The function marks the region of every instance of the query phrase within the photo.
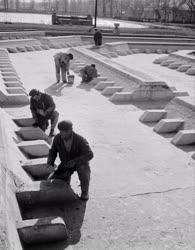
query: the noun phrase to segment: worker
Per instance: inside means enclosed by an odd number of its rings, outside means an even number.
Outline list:
[[[61,70],[61,75],[63,83],[67,83],[67,75],[69,75],[69,64],[70,60],[74,59],[73,58],[73,56],[70,52],[69,54],[60,52],[60,53],[55,54],[54,57],[56,71],[56,75],[57,81],[56,83],[59,83],[60,81],[60,72]]]
[[[73,130],[72,122],[65,120],[58,123],[58,128],[60,133],[55,136],[53,142],[52,146],[49,152],[47,163],[47,167],[53,167],[56,158],[58,154],[61,162],[57,168],[49,175],[48,179],[52,180],[53,179],[61,179],[65,181],[69,186],[70,184],[72,174],[76,171],[78,175],[80,181],[81,189],[81,197],[80,195],[81,200],[87,201],[89,198],[89,193],[90,171],[89,162],[93,157],[93,153],[87,141],[81,136],[75,133]]]
[[[52,97],[49,95],[45,93],[41,93],[40,91],[36,89],[32,89],[29,93],[30,99],[30,107],[32,115],[35,120],[34,126],[40,127],[44,132],[46,130],[49,124],[49,119],[51,122],[51,129],[49,135],[49,137],[53,137],[54,135],[54,131],[58,121],[59,114],[55,109],[55,104]]]
[[[80,70],[80,74],[82,78],[82,82],[89,82],[98,76],[98,75],[97,71],[96,66],[95,64],[90,64],[92,65],[88,65],[83,68]]]
[[[96,46],[101,46],[102,44],[102,32],[96,28],[93,30],[95,31],[94,36],[94,41]]]

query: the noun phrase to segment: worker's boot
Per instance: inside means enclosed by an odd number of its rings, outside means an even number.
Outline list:
[[[80,198],[80,199],[84,201],[88,201],[89,199],[89,193],[87,192],[82,192]]]
[[[49,137],[51,137],[55,136],[54,131],[54,129],[52,127],[49,134]]]

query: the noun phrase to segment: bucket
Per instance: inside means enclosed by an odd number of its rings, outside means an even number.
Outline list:
[[[69,84],[73,84],[74,82],[74,80],[75,76],[73,75],[68,75],[68,82]]]

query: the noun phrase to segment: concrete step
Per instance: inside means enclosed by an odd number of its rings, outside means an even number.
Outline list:
[[[18,53],[17,49],[16,48],[8,47],[7,48],[8,52],[11,53]]]
[[[175,145],[188,145],[195,144],[195,130],[182,130],[178,132],[173,138],[171,142]]]
[[[179,62],[175,62],[168,65],[169,70],[170,69],[176,69],[182,65],[183,64]]]
[[[120,56],[127,56],[127,53],[125,51],[117,50],[116,49],[116,53]]]
[[[155,122],[157,122],[164,118],[167,114],[167,111],[165,110],[146,110],[142,115],[139,120],[140,121],[144,123]]]
[[[132,100],[132,92],[116,92],[116,93],[112,95],[109,99],[110,101],[115,102],[128,102]]]
[[[26,52],[26,51],[25,47],[16,47],[17,51],[20,52]]]
[[[52,172],[54,168],[50,167],[48,169],[47,164],[47,158],[41,158],[37,159],[29,160],[22,164],[22,168],[35,180],[42,180],[47,179],[47,178],[51,172]]]
[[[189,96],[189,93],[185,91],[173,91],[175,97],[182,96]]]
[[[94,88],[97,90],[103,90],[107,87],[115,85],[114,84],[114,82],[112,81],[101,81],[99,82],[98,82],[96,86]]]
[[[33,159],[38,158],[47,157],[49,152],[49,144],[42,140],[36,140],[34,141],[23,141],[17,144],[17,145],[19,148],[24,154],[29,159]]]
[[[167,57],[161,57],[156,59],[152,62],[155,64],[160,64],[166,60],[167,60]]]
[[[107,87],[102,91],[102,95],[109,96],[110,96],[117,92],[121,92],[123,89],[123,87],[119,86],[110,86],[112,87]]]
[[[117,53],[115,52],[108,52],[109,56],[114,58],[118,57]]]
[[[164,61],[163,61],[159,64],[162,66],[168,66],[176,61],[172,60],[166,60]]]
[[[102,76],[95,78],[91,81],[90,80],[90,84],[98,84],[100,82],[107,81],[107,77],[103,77]]]
[[[46,135],[44,131],[43,131],[38,127],[23,127],[15,131],[15,132],[21,139],[25,141],[40,140],[44,140],[49,143],[49,141],[50,141],[48,136]]]
[[[22,118],[14,118],[13,121],[20,127],[32,127],[32,126],[35,122],[36,121],[32,118],[20,117]]]
[[[34,219],[29,220],[25,220],[19,223],[18,223],[17,227],[18,231],[20,237],[23,242],[29,245],[36,244],[53,242],[57,241],[66,240],[68,239],[68,232],[65,223],[63,219],[59,217],[48,217],[44,218]]]
[[[7,93],[12,94],[20,94],[25,93],[25,91],[23,87],[6,87],[8,88],[4,88],[6,89]]]
[[[26,50],[26,51],[31,52],[36,50],[31,46],[25,46]]]
[[[31,185],[21,187],[16,193],[16,196],[22,211],[29,208],[30,207],[35,205],[37,206],[41,206],[49,204],[55,205],[56,204],[69,202],[77,200],[78,198],[68,184],[62,180],[57,179],[55,180],[37,181],[32,183]]]
[[[22,87],[22,84],[18,81],[14,81],[16,82],[4,82],[4,85],[7,87]]]
[[[195,67],[191,67],[193,68],[189,68],[186,72],[187,75],[195,75]]]
[[[154,128],[154,131],[158,133],[171,133],[176,132],[180,129],[181,129],[184,124],[184,120],[180,119],[163,119],[159,121]]]
[[[31,47],[33,47],[35,51],[42,51],[42,48],[38,45],[34,45]]]
[[[178,67],[177,71],[181,72],[185,72],[193,66],[190,65],[182,65]]]

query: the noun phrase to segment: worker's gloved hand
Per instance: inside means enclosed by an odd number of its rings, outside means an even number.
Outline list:
[[[36,122],[32,125],[34,127],[38,127],[38,123]]]
[[[75,161],[73,160],[72,160],[68,161],[68,163],[66,165],[67,168],[74,168],[75,166]]]

